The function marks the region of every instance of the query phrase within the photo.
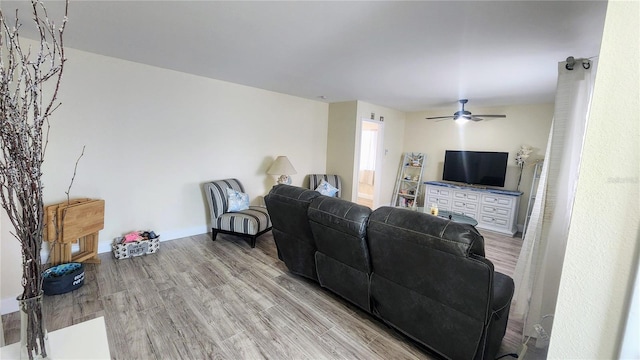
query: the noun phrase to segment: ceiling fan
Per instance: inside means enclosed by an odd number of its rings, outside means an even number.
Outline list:
[[[468,102],[468,99],[461,99],[457,101],[461,104],[461,109],[450,116],[428,117],[425,119],[453,119],[455,120],[462,119],[474,121],[480,121],[484,118],[506,118],[506,115],[472,115],[472,113],[464,109],[464,105]]]

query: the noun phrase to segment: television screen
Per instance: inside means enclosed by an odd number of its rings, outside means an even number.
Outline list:
[[[443,174],[442,180],[469,184],[504,187],[505,178],[507,165],[508,153],[504,152],[455,151],[453,150],[447,150],[445,154]]]

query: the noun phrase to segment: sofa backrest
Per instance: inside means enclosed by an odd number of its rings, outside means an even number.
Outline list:
[[[312,234],[307,214],[307,210],[313,199],[321,195],[318,192],[294,186],[281,184],[273,187],[269,194],[265,198],[265,202],[270,215],[273,227],[272,231],[277,248],[279,258],[284,261],[290,271],[317,281],[317,277],[315,261],[316,244]]]
[[[366,233],[367,222],[371,212],[370,208],[337,198],[324,196],[320,196],[313,200],[308,210],[309,221],[317,245],[316,260],[316,265],[318,277],[320,284],[359,306],[365,310],[370,312],[368,291],[369,277],[371,269]]]
[[[369,246],[373,271],[371,278],[372,311],[416,339],[449,358],[473,358],[481,342],[491,309],[493,264],[484,257],[484,239],[473,226],[410,210],[387,207],[381,207],[372,213],[369,219],[368,232]]]
[[[313,200],[308,210],[309,219],[318,250],[332,257],[361,271],[370,272],[370,262],[366,237],[368,219],[372,211],[370,208],[345,200],[325,196],[321,196]]]

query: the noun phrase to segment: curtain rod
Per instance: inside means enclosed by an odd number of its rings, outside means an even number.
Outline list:
[[[566,59],[567,65],[566,63],[565,68],[568,70],[573,70],[577,60],[581,61],[582,62],[582,66],[584,69],[588,69],[591,67],[591,63],[589,59],[576,59],[572,56],[570,56]]]

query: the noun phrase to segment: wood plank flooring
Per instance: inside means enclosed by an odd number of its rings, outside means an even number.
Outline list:
[[[100,316],[105,317],[112,359],[430,359],[435,357],[421,347],[312,281],[290,274],[278,257],[271,232],[258,238],[256,249],[251,249],[244,239],[228,235],[218,235],[218,241],[212,242],[209,234],[162,242],[158,253],[130,259],[115,260],[110,253],[100,254],[101,264],[86,264],[85,285],[74,292],[45,298],[47,328],[52,331]],[[496,270],[511,275],[523,240],[484,232],[487,257],[494,263]],[[522,324],[510,319],[506,335],[499,355],[520,350]],[[19,318],[17,312],[2,316],[6,344],[19,341]],[[526,359],[543,359],[547,356],[530,345]]]

